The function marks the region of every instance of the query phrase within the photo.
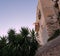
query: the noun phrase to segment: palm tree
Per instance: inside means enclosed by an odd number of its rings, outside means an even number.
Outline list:
[[[10,29],[8,32],[8,39],[9,43],[12,43],[13,45],[15,38],[16,35],[14,34],[16,34],[14,29]]]
[[[28,36],[29,32],[28,28],[22,27],[20,32],[22,37],[23,37],[23,43],[21,47],[22,49],[22,56],[28,56],[29,54],[29,49],[28,40]]]
[[[34,56],[35,52],[38,47],[38,43],[37,43],[35,35],[35,31],[34,30],[30,31],[28,28],[22,27],[20,33],[15,33],[15,30],[14,29],[10,29],[8,32],[8,36],[7,37],[6,36],[7,40],[5,40],[5,37],[1,38],[0,43],[0,49],[1,47],[0,52],[0,56]],[[9,40],[8,41],[8,42],[5,41]]]
[[[30,56],[34,56],[36,51],[38,47],[39,46],[37,41],[36,40],[35,31],[32,29],[30,36],[31,34],[31,40],[30,51]]]
[[[5,37],[1,37],[0,44],[0,48],[2,48],[6,45],[6,41]]]
[[[3,49],[7,44],[6,39],[3,35],[3,37],[1,37],[0,42],[0,56],[4,55],[3,54]],[[4,50],[5,52],[5,49]]]

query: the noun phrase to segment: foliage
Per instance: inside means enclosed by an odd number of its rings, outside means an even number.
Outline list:
[[[10,29],[8,32],[8,36],[6,37],[1,37],[0,42],[0,56],[34,56],[35,55],[35,51],[36,51],[38,47],[38,43],[37,43],[35,35],[35,31],[34,30],[30,30],[29,32],[29,29],[24,27],[25,28],[21,28],[20,33],[16,33],[14,29]]]

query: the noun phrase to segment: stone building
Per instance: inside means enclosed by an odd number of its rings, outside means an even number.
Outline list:
[[[36,30],[37,40],[40,45],[43,45],[47,43],[48,38],[49,38],[53,35],[56,30],[60,29],[59,24],[58,16],[60,8],[60,4],[59,6],[60,2],[60,0],[38,0],[37,10],[36,15],[35,29]]]

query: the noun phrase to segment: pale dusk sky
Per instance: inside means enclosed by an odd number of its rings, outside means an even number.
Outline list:
[[[37,1],[39,0],[0,0],[0,36],[5,35],[6,35],[9,29],[12,28],[16,30],[18,32],[21,27],[29,27],[30,29],[34,28],[33,22],[34,23],[36,19],[36,15]]]

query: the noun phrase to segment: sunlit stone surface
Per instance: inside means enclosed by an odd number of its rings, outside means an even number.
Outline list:
[[[55,30],[59,29],[59,22],[58,17],[58,13],[60,9],[60,7],[59,7],[60,6],[59,3],[60,5],[60,0],[57,2],[57,3],[59,6],[58,6],[59,8],[59,9],[55,7],[55,1],[51,0],[38,0],[37,10],[36,15],[36,22],[40,23],[38,24],[40,25],[36,24],[35,26],[36,30],[35,28],[37,35],[37,40],[40,45],[43,45],[47,43],[48,38],[49,38],[54,34]]]

